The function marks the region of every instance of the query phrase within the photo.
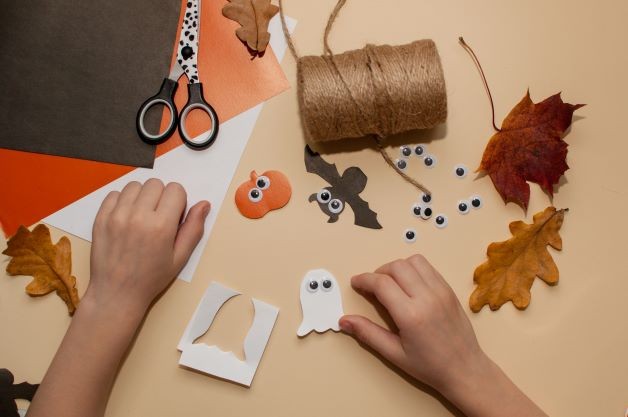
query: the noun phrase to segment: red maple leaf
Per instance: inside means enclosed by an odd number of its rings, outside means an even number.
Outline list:
[[[515,202],[527,210],[530,194],[530,188],[527,181],[539,184],[545,192],[552,196],[554,186],[569,167],[565,161],[568,145],[562,138],[571,124],[574,111],[585,105],[582,104],[573,105],[562,101],[560,93],[552,96],[539,103],[533,103],[528,92],[524,97],[512,110],[504,120],[501,128],[490,140],[486,148],[478,171],[483,171],[488,173],[495,187],[506,203]]]

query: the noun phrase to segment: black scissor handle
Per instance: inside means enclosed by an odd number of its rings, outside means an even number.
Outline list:
[[[159,93],[145,101],[140,107],[137,114],[136,123],[136,127],[139,135],[142,140],[149,144],[158,144],[170,137],[176,128],[178,118],[176,108],[174,102],[174,95],[178,86],[177,82],[165,77],[161,87]],[[145,128],[144,119],[148,110],[152,107],[159,104],[163,105],[169,110],[170,116],[170,120],[167,128],[162,133],[152,134]]]
[[[202,88],[202,83],[188,84],[189,98],[179,117],[179,131],[184,143],[194,149],[204,149],[212,145],[218,135],[219,127],[218,117],[213,107],[204,100]],[[207,113],[211,120],[211,126],[210,130],[194,138],[191,137],[186,129],[185,124],[188,114],[195,109],[200,109]]]

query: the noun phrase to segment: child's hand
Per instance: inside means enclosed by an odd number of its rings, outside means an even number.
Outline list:
[[[166,186],[158,179],[150,179],[143,185],[137,182],[131,182],[120,192],[111,192],[104,200],[96,218],[93,229],[93,242],[91,256],[91,279],[86,298],[100,307],[129,308],[143,314],[155,297],[165,289],[183,267],[203,234],[205,219],[210,211],[210,204],[206,201],[199,202],[191,208],[183,224],[179,224],[186,207],[186,192],[180,184],[171,183]]]

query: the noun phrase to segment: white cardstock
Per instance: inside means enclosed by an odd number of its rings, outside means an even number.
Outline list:
[[[300,291],[300,298],[303,315],[303,320],[297,332],[298,337],[305,336],[314,330],[320,334],[328,330],[339,331],[339,319],[344,315],[340,290],[337,281],[331,273],[323,269],[309,270],[301,282]]]
[[[219,309],[230,299],[241,293],[213,281],[207,289],[184,333],[178,345],[178,350],[182,352],[179,362],[180,365],[190,368],[250,387],[273,328],[279,311],[277,307],[271,305],[255,299],[252,300],[255,312],[253,323],[244,341],[244,361],[240,360],[231,352],[225,352],[216,347],[201,343],[195,344],[194,341],[208,331]]]

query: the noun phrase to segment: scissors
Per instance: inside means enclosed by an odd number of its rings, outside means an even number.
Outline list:
[[[197,65],[197,58],[199,39],[200,13],[200,0],[187,0],[184,20],[179,39],[176,62],[167,78],[165,78],[158,93],[148,99],[140,106],[136,120],[137,131],[142,140],[150,144],[158,144],[172,136],[178,124],[180,135],[184,143],[194,149],[203,149],[209,147],[216,139],[219,128],[218,116],[212,106],[206,102],[203,96],[203,87],[199,80],[199,75]],[[170,118],[168,126],[162,133],[153,134],[147,131],[144,121],[147,111],[155,105],[163,105],[169,110]],[[190,137],[185,125],[188,114],[195,109],[199,109],[207,113],[211,120],[211,129],[195,138]],[[189,82],[188,87],[188,100],[178,116],[174,98],[178,85],[177,81],[184,73],[187,77]]]

